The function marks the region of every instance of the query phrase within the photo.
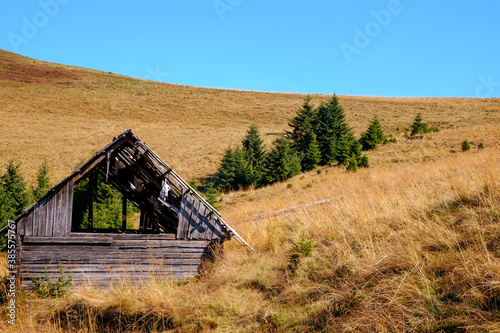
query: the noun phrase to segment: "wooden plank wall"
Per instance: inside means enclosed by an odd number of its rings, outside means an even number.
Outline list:
[[[182,197],[177,236],[178,239],[207,240],[214,240],[218,239],[222,240],[225,236],[225,229],[221,222],[206,208],[204,204],[199,201],[191,195],[185,192]]]
[[[187,191],[184,191],[182,195],[181,206],[179,213],[179,219],[177,231],[177,238],[180,239],[185,239],[188,230],[191,213],[191,205],[188,205],[187,200],[189,196]]]
[[[60,276],[58,264],[61,263],[65,272],[71,272],[75,284],[90,282],[104,287],[127,280],[133,284],[146,282],[153,277],[161,279],[169,278],[182,279],[194,277],[199,273],[202,259],[211,257],[210,241],[191,241],[170,239],[164,235],[151,239],[150,235],[109,235],[105,237],[96,238],[74,237],[60,239],[61,243],[45,243],[37,242],[36,237],[27,238],[32,243],[23,243],[20,253],[19,273],[25,287],[31,284],[30,278],[36,276],[43,276],[46,268],[50,278],[55,279]],[[71,239],[75,239],[75,243],[71,245]]]
[[[49,237],[69,237],[71,230],[71,226],[73,203],[73,198],[74,184],[71,179],[67,184],[58,191],[51,195],[41,199],[26,216],[19,221],[17,225],[17,231],[18,235],[26,236]]]

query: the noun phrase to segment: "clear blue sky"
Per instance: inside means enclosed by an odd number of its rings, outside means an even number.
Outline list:
[[[5,0],[0,2],[0,48],[27,56],[47,61],[102,70],[131,76],[187,85],[277,92],[332,93],[351,95],[416,96],[500,97],[500,1],[376,0],[372,1],[224,0],[173,1],[169,0],[116,1],[74,0]]]

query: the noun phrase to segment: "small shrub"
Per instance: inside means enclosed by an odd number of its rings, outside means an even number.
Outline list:
[[[196,191],[198,190],[197,185],[197,181],[195,177],[193,175],[189,181],[189,185]]]
[[[347,169],[347,170],[352,172],[356,172],[358,168],[358,163],[354,155],[348,160]]]
[[[421,113],[418,113],[411,127],[412,129],[410,136],[411,135],[423,134],[427,133],[428,129],[428,125],[425,123],[423,123],[423,119],[422,118]]]
[[[292,245],[291,249],[291,253],[288,258],[289,263],[287,268],[293,275],[298,267],[302,258],[311,256],[314,248],[314,244],[312,240],[306,240],[304,235],[301,235],[301,239],[297,242]]]
[[[206,186],[205,195],[207,202],[211,205],[216,209],[219,209],[218,203],[222,201],[221,193],[219,189],[216,187],[212,181],[210,181]]]
[[[393,143],[397,143],[397,139],[392,136],[394,135],[390,134],[385,138],[385,139],[383,143],[384,144]]]
[[[293,188],[293,184],[289,183],[287,185],[288,190],[289,189]]]
[[[321,174],[322,173],[322,169],[317,169],[316,172],[317,170],[317,174]]]
[[[367,156],[366,155],[362,155],[361,159],[360,160],[359,167],[361,167],[368,168],[369,166],[369,161]]]
[[[478,149],[482,150],[483,148],[484,150],[484,145],[482,141],[478,146]]]
[[[35,277],[31,278],[34,287],[34,291],[37,296],[41,298],[56,298],[61,297],[65,295],[69,289],[72,283],[73,279],[71,274],[66,274],[64,271],[61,263],[58,264],[60,274],[56,281],[57,282],[51,282],[47,272],[47,268],[45,268],[45,273],[43,277]]]
[[[463,151],[467,151],[470,150],[471,147],[470,146],[469,142],[466,140],[462,142],[462,149]]]
[[[425,134],[429,132],[439,132],[439,129],[436,127],[431,127],[429,128],[427,123],[424,123],[422,117],[420,113],[418,113],[411,127],[411,134],[409,135]]]

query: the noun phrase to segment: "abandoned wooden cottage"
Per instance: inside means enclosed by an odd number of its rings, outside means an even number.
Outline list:
[[[153,277],[182,279],[197,276],[203,260],[213,258],[215,251],[221,248],[223,242],[232,237],[248,246],[242,238],[222,219],[221,215],[180,177],[129,129],[120,135],[48,192],[45,196],[28,208],[15,220],[19,242],[17,260],[18,275],[25,285],[29,285],[32,277],[43,276],[45,269],[53,279],[59,275],[59,263],[66,272],[70,272],[75,283],[91,282],[102,286],[127,279],[133,282],[140,282]],[[118,193],[118,220],[113,224],[103,224],[103,215],[110,215],[110,210],[102,210],[102,201],[111,200],[115,205]]]

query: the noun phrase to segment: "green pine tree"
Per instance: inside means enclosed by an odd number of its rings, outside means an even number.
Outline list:
[[[228,148],[222,160],[214,179],[214,183],[217,188],[222,191],[238,190],[241,187],[246,188],[255,182],[255,175],[253,167],[247,160],[247,155],[243,148],[234,149]]]
[[[356,159],[357,166],[361,164],[362,157],[361,148],[359,143],[354,137],[353,133],[350,131],[345,134],[338,140],[334,150],[334,160],[337,161],[338,165],[342,165],[347,166],[351,158]]]
[[[301,170],[301,160],[297,152],[293,150],[291,142],[286,138],[281,137],[275,140],[273,148],[266,156],[264,164],[265,168],[258,185],[263,186],[279,181],[283,181],[293,177],[294,176],[300,174]]]
[[[337,160],[338,165],[342,165],[347,166],[348,162],[352,155],[351,152],[351,141],[349,135],[345,134],[339,139],[338,140],[335,146],[333,153],[333,158],[336,162]]]
[[[115,187],[110,184],[105,182],[105,177],[99,173],[96,197],[94,205],[94,218],[93,227],[97,229],[102,229],[113,228],[117,229],[121,227],[122,211],[122,195]]]
[[[222,159],[219,167],[215,176],[214,181],[216,188],[222,191],[227,191],[237,189],[236,185],[237,169],[237,164],[235,150],[228,147]]]
[[[235,172],[235,189],[239,189],[241,187],[246,188],[255,182],[256,180],[255,170],[252,164],[248,159],[248,152],[243,148],[239,148],[235,150],[236,169]],[[255,158],[253,161],[256,162]]]
[[[188,183],[190,187],[194,189],[196,191],[198,191],[197,179],[193,176],[192,176],[189,181]]]
[[[349,159],[347,163],[347,170],[352,172],[356,172],[358,168],[358,162],[355,155],[352,155]]]
[[[423,119],[421,113],[418,113],[411,128],[412,128],[411,134],[410,135],[424,134],[428,132],[428,125],[425,123],[423,123]]]
[[[469,142],[466,140],[465,139],[462,143],[462,149],[463,151],[467,151],[471,149]]]
[[[362,146],[362,150],[371,150],[376,149],[378,144],[384,143],[386,137],[383,130],[378,116],[375,116],[371,121],[367,130],[365,133],[363,133],[359,141]]]
[[[206,186],[205,193],[205,194],[207,201],[210,205],[216,209],[219,209],[218,203],[221,201],[221,194],[220,192],[215,185],[213,180],[211,180],[211,182],[210,180]]]
[[[3,228],[8,222],[8,220],[13,220],[17,216],[15,210],[15,203],[12,197],[9,196],[3,182],[0,182],[0,228]]]
[[[360,163],[362,156],[361,146],[358,140],[357,141],[351,131],[351,133],[349,135],[350,144],[350,148],[351,154],[352,155],[354,156],[358,164]]]
[[[305,144],[306,136],[307,132],[312,129],[312,125],[315,114],[314,106],[310,104],[311,98],[310,96],[307,96],[301,108],[297,113],[296,116],[289,121],[288,124],[292,129],[292,131],[288,131],[286,132],[288,136],[292,143],[293,148],[300,152],[305,152],[306,148]]]
[[[304,149],[303,156],[301,164],[303,172],[314,169],[318,165],[321,160],[321,152],[319,148],[318,142],[317,142],[315,133],[311,130],[308,130],[304,137]]]
[[[263,160],[265,153],[264,145],[263,144],[263,140],[260,135],[258,128],[259,127],[255,124],[251,126],[242,142],[242,146],[245,153],[247,157],[247,161],[251,164],[252,168],[257,169],[259,168]]]
[[[75,186],[73,201],[73,227],[78,228],[85,229],[89,228],[90,201],[93,200],[93,229],[120,229],[122,226],[122,210],[123,194],[115,187],[111,183],[107,183],[105,175],[96,171],[96,183],[92,184],[90,180],[91,176],[90,174]],[[140,210],[129,201],[127,203],[127,214],[129,223],[128,228],[131,228],[133,223],[131,217]]]
[[[315,115],[313,122],[316,135],[321,154],[321,160],[320,164],[324,165],[329,164],[335,160],[335,151],[338,140],[344,135],[351,132],[351,130],[348,125],[345,118],[345,114],[342,107],[340,105],[337,97],[335,94],[328,103],[322,103]]]
[[[0,227],[6,226],[8,218],[12,220],[15,218],[30,204],[30,196],[27,190],[27,187],[25,182],[19,171],[20,164],[15,165],[13,161],[9,161],[6,167],[7,167],[6,173],[1,176],[0,179],[1,186],[0,187]]]
[[[263,141],[259,133],[258,126],[255,124],[251,126],[242,142],[242,151],[246,160],[249,164],[247,166],[243,165],[245,163],[240,163],[246,169],[241,171],[248,176],[243,178],[245,178],[246,187],[247,186],[254,183],[260,178],[260,174],[263,161],[265,154],[265,150],[264,146]]]
[[[49,176],[49,167],[47,162],[48,161],[44,159],[38,171],[37,176],[37,180],[36,178],[37,183],[36,187],[32,188],[33,197],[34,201],[36,201],[43,197],[48,191],[52,186]]]
[[[366,155],[362,155],[359,163],[359,167],[363,167],[368,168],[369,166],[369,161],[367,156]]]

